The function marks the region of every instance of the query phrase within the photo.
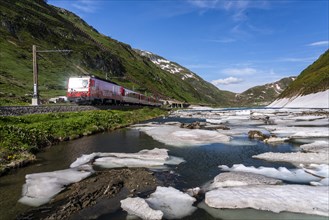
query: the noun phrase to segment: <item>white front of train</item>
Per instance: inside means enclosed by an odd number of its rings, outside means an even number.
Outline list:
[[[69,101],[72,102],[80,103],[83,102],[88,102],[90,98],[90,91],[89,87],[90,81],[90,77],[71,77],[70,79],[69,77],[68,85],[67,96]]]

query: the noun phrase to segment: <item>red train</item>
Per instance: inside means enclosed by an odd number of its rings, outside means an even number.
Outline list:
[[[161,106],[162,104],[160,101],[153,97],[144,95],[131,90],[125,88],[113,82],[101,79],[97,77],[91,76],[84,76],[82,77],[70,77],[68,82],[68,86],[67,97],[70,102],[74,102],[80,104],[134,104],[138,105]]]

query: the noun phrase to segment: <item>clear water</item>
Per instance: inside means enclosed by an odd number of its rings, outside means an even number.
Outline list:
[[[296,150],[294,145],[289,143],[272,146],[258,141],[250,140],[246,137],[238,137],[233,139],[231,144],[214,144],[196,147],[177,147],[167,146],[154,140],[144,133],[131,129],[123,129],[108,133],[104,133],[82,138],[71,142],[65,142],[50,148],[37,155],[38,159],[37,163],[27,167],[19,169],[12,174],[0,178],[0,219],[13,219],[18,214],[30,209],[30,207],[21,204],[17,202],[21,195],[21,188],[25,181],[25,175],[31,173],[44,172],[65,169],[78,157],[82,154],[87,154],[95,152],[123,152],[128,153],[137,152],[143,149],[164,148],[170,149],[168,154],[184,158],[186,162],[174,168],[174,172],[180,176],[175,187],[182,190],[188,188],[201,186],[215,177],[220,171],[217,165],[224,165],[243,164],[247,166],[264,166],[277,167],[284,166],[288,168],[293,168],[293,165],[286,163],[273,163],[250,158],[254,155],[269,151],[276,152],[290,152]],[[277,214],[269,212],[259,211],[249,209],[239,210],[219,210],[213,209],[212,212],[217,212],[216,216],[221,215],[220,219],[318,219],[329,219],[321,217],[289,213],[285,213]],[[202,209],[198,209],[193,215],[184,219],[217,219]],[[126,213],[122,211],[102,216],[98,219],[126,219]],[[168,119],[158,119],[157,122],[172,121],[191,122],[197,119],[166,118]]]

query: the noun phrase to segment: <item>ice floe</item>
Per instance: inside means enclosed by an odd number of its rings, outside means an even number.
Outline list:
[[[51,198],[63,190],[65,186],[73,183],[78,182],[86,178],[92,174],[94,169],[89,165],[85,165],[77,168],[72,169],[68,169],[51,172],[38,173],[26,175],[26,182],[23,186],[22,198],[18,202],[32,206],[39,206],[48,202],[52,199]]]
[[[94,159],[96,157],[106,156],[107,154],[108,153],[104,153],[96,152],[98,153],[87,154],[89,155],[84,154],[80,157],[75,160],[70,166],[72,168],[77,167],[84,164],[88,163]]]
[[[208,130],[194,129],[187,129],[181,128],[177,126],[163,125],[151,125],[147,126],[134,127],[134,128],[144,132],[150,136],[154,139],[165,144],[179,147],[182,146],[197,146],[215,143],[224,143],[230,141],[230,137],[221,133],[217,131]]]
[[[321,177],[313,175],[307,172],[306,173],[304,169],[292,169],[290,170],[284,167],[279,167],[278,169],[271,167],[262,167],[256,168],[253,166],[245,166],[242,164],[236,164],[229,168],[228,166],[224,165],[220,165],[219,168],[224,171],[246,172],[258,174],[268,177],[279,179],[286,181],[297,183],[304,183],[317,182],[321,181],[321,180],[326,177]]]
[[[137,216],[143,219],[162,219],[163,216],[166,219],[179,219],[191,215],[197,208],[192,205],[196,200],[195,198],[172,187],[164,187],[158,186],[155,192],[150,195],[148,199],[136,198],[128,198],[121,201],[121,207],[129,213],[129,214]]]
[[[158,186],[155,192],[151,194],[149,198],[146,199],[146,201],[152,209],[161,210],[164,214],[164,219],[179,219],[192,214],[196,209],[196,207],[192,206],[196,199],[172,187],[164,187]]]
[[[137,197],[135,198],[127,198],[123,200],[120,201],[121,205],[121,208],[126,211],[131,215],[133,215],[137,216],[142,219],[149,220],[161,220],[163,216],[163,212],[159,210],[157,210],[151,209],[145,200],[141,198]]]
[[[166,165],[177,165],[185,161],[181,158],[168,155],[167,149],[155,148],[151,150],[142,150],[136,153],[94,153],[87,155],[83,155],[71,164],[70,167],[74,167],[83,164],[88,163],[94,160],[93,164],[105,168],[133,167],[144,167],[149,168],[153,167],[160,168]]]
[[[202,202],[198,204],[198,208],[202,209],[204,210],[214,218],[216,219],[235,220],[239,219],[248,220],[279,220],[277,219],[284,220],[311,220],[309,219],[316,220],[326,220],[328,219],[324,216],[314,215],[310,215],[299,213],[286,212],[276,213],[268,211],[259,210],[253,209],[247,208],[249,209],[222,209],[212,208],[205,204],[204,200],[203,202]]]
[[[299,138],[310,138],[325,137],[329,137],[329,134],[328,127],[288,127],[270,125],[268,126],[263,126],[266,130],[270,131],[271,134],[274,134],[282,137]]]
[[[205,202],[208,206],[215,208],[227,208],[231,209],[244,208],[251,208],[276,212],[281,212],[285,211],[326,216],[329,216],[329,198],[328,196],[329,192],[328,187],[316,187],[304,185],[254,185],[252,186],[219,188],[206,193]]]
[[[271,137],[263,140],[265,141],[263,142],[270,143],[282,143],[289,140],[289,138],[283,138],[275,137]]]
[[[302,164],[309,164],[313,163],[318,164],[329,164],[329,154],[325,152],[317,153],[311,153],[295,152],[283,153],[271,152],[267,152],[265,153],[264,153],[252,156],[254,158],[261,159],[269,161],[284,162],[289,162],[297,165]]]
[[[210,185],[206,190],[210,190],[221,187],[239,186],[252,185],[273,185],[282,184],[282,181],[277,179],[266,177],[262,175],[258,174],[243,172],[223,172],[225,173],[221,173],[215,177],[213,181]]]
[[[329,153],[329,142],[327,141],[315,141],[315,142],[308,144],[304,144],[300,146],[301,150],[304,152],[322,153]]]

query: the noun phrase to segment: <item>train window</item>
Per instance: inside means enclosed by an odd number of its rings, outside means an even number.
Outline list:
[[[68,87],[70,88],[68,89],[80,90],[84,90],[88,88],[89,80],[89,79],[74,78],[70,78]]]
[[[82,80],[82,87],[85,88],[88,86],[88,80]]]

